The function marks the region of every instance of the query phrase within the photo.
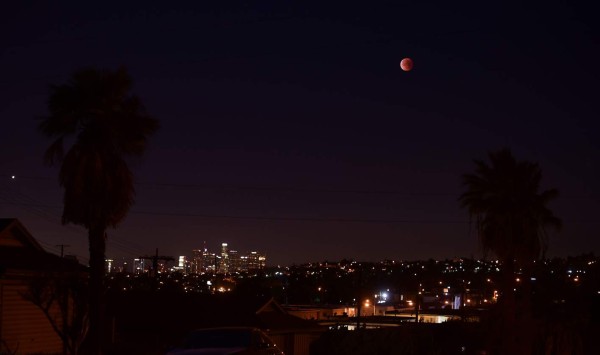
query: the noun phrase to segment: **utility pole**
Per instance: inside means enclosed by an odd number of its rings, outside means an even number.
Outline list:
[[[58,245],[56,245],[56,247],[60,247],[61,252],[60,255],[62,259],[64,256],[64,248],[66,247],[70,247],[70,245],[60,244]]]
[[[153,276],[154,276],[155,284],[155,288],[157,288],[158,272],[158,262],[159,260],[167,262],[170,261],[174,261],[174,258],[171,256],[159,256],[158,252],[158,248],[156,248],[156,251],[154,256],[140,256],[139,259],[152,260]]]
[[[360,323],[362,300],[362,282],[363,284],[362,275],[362,267],[359,263],[357,268],[358,274],[358,280],[356,290],[357,290],[357,294],[356,299],[357,301],[356,306],[357,304],[356,317],[356,330],[360,330]]]
[[[417,291],[415,302],[415,323],[419,323],[419,313],[420,303],[421,289],[422,285],[423,284],[419,283],[419,287]]]

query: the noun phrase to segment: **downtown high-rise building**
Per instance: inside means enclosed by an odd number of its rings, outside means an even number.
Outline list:
[[[133,262],[133,270],[132,270],[134,274],[141,274],[146,272],[146,266],[145,259],[136,258]]]
[[[225,274],[229,273],[230,266],[229,253],[228,248],[228,244],[226,243],[222,243],[221,250],[220,259],[218,269],[218,273]]]
[[[197,249],[193,250],[193,256],[191,264],[191,272],[199,274],[212,273],[216,273],[216,256],[214,253],[210,253],[205,245],[203,249]]]
[[[241,259],[239,253],[235,250],[229,250],[229,271],[230,273],[243,271],[242,270]]]
[[[240,258],[240,266],[239,271],[242,272],[247,272],[248,270],[248,256],[246,255],[241,255]]]
[[[261,270],[265,268],[266,264],[266,256],[265,254],[254,251],[249,253],[247,260],[247,271]]]
[[[171,270],[175,272],[181,272],[184,274],[186,274],[190,272],[189,264],[190,264],[186,256],[179,256],[178,260],[177,265],[172,267]]]
[[[112,259],[105,259],[105,273],[112,273],[114,269],[114,260]]]
[[[220,253],[217,254],[209,252],[206,246],[202,249],[194,249],[190,268],[190,272],[199,274],[208,273],[228,274],[238,272],[245,272],[265,269],[266,263],[266,257],[264,253],[254,251],[244,255],[235,250],[230,250],[228,243],[222,243]]]

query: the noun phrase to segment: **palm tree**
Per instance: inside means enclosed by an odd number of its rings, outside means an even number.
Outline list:
[[[503,149],[497,152],[489,152],[490,165],[480,160],[475,160],[476,169],[474,174],[464,174],[463,183],[467,189],[459,198],[462,207],[467,208],[471,217],[474,217],[480,242],[484,252],[491,251],[504,262],[514,260],[521,263],[527,263],[543,256],[547,248],[547,227],[560,229],[561,222],[546,205],[558,195],[558,190],[552,189],[539,192],[542,174],[538,164],[526,161],[517,161],[508,149]]]
[[[42,133],[55,140],[46,151],[45,160],[50,165],[60,161],[59,182],[64,189],[64,207],[62,217],[62,224],[71,223],[85,227],[88,231],[90,266],[90,326],[89,330],[90,344],[95,352],[100,353],[104,327],[103,315],[104,299],[104,270],[107,227],[115,228],[123,220],[134,200],[133,176],[125,159],[130,156],[141,156],[145,150],[148,137],[158,129],[158,121],[147,114],[140,100],[129,92],[133,82],[124,67],[115,71],[105,71],[94,69],[86,69],[75,72],[68,83],[51,87],[48,104],[49,116],[43,118],[39,126]],[[69,150],[64,154],[65,139],[73,137]]]
[[[505,310],[501,312],[506,318],[509,329],[514,329],[516,312],[522,317],[529,311],[530,283],[529,273],[534,261],[545,254],[548,241],[547,228],[560,229],[562,223],[547,206],[549,202],[558,196],[558,191],[554,189],[540,191],[542,173],[538,164],[527,161],[517,161],[508,148],[488,153],[490,164],[480,160],[475,160],[475,173],[463,175],[463,183],[467,190],[459,198],[461,206],[468,209],[469,214],[475,221],[478,237],[484,252],[492,252],[502,261],[503,275],[501,300]],[[516,265],[522,267],[523,301],[518,309],[514,289],[516,280],[515,276]]]

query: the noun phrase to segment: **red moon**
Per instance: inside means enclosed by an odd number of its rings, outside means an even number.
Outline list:
[[[405,58],[401,60],[400,65],[401,69],[404,71],[408,71],[412,70],[413,66],[413,62],[411,58]]]

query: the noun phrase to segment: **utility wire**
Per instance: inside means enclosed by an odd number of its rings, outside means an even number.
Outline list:
[[[164,183],[145,181],[139,181],[134,183],[134,185],[159,189],[167,189],[196,190],[242,190],[257,191],[280,192],[315,193],[333,193],[362,194],[389,194],[411,196],[458,196],[455,194],[440,192],[412,192],[389,190],[355,190],[306,188],[290,187],[253,186],[241,185],[203,184]],[[56,180],[55,178],[40,176],[19,176],[14,179],[45,180]],[[12,175],[4,174],[0,174],[0,177],[8,178],[12,179]]]
[[[325,218],[303,217],[285,217],[263,216],[250,216],[228,215],[189,213],[173,213],[165,212],[137,211],[133,210],[128,213],[139,215],[161,216],[174,217],[195,217],[204,218],[227,219],[263,220],[270,221],[287,221],[310,222],[347,222],[370,223],[426,223],[449,224],[461,224],[470,223],[466,220],[412,220],[408,219],[404,220],[370,219],[350,218]],[[55,206],[35,204],[16,203],[8,201],[11,204],[21,206],[31,206],[51,208],[63,208],[60,206]]]
[[[52,212],[45,211],[40,208],[62,208],[58,206],[49,206],[41,204],[35,199],[19,191],[12,189],[10,190],[13,194],[12,198],[8,198],[5,194],[0,196],[1,199],[15,205],[23,207],[29,212],[34,214],[39,217],[43,218],[52,222],[55,222],[61,218],[58,215]],[[115,248],[132,255],[139,255],[144,248],[140,246],[127,245],[127,242],[113,236],[109,239],[109,243]],[[71,225],[64,226],[72,231],[73,231],[82,236],[82,231],[76,227]]]
[[[261,186],[211,184],[195,184],[173,183],[168,183],[145,181],[134,182],[135,185],[157,189],[201,190],[231,190],[254,191],[277,192],[314,193],[349,194],[398,195],[396,196],[419,197],[452,197],[459,198],[460,194],[444,192],[437,192],[433,191],[427,192],[411,192],[395,190],[379,190],[361,189],[357,190],[337,189],[304,188],[296,187],[283,187]],[[594,199],[599,196],[590,193],[589,195],[560,195],[560,198],[577,199]],[[41,176],[19,176],[14,179],[43,180],[51,180],[56,181],[56,178]],[[0,174],[0,177],[12,179],[13,175],[5,174]]]
[[[418,219],[377,219],[355,218],[329,218],[307,217],[286,217],[264,216],[236,215],[202,214],[204,213],[177,213],[163,212],[141,211],[131,210],[129,214],[140,215],[158,216],[169,217],[193,217],[211,219],[227,219],[248,220],[271,221],[284,221],[307,222],[338,222],[343,223],[347,222],[352,223],[410,224],[467,224],[471,221],[465,220],[440,220]],[[600,220],[576,220],[574,221],[567,221],[571,223],[600,223]],[[59,206],[35,205],[53,208],[63,208]]]
[[[309,222],[340,222],[363,223],[372,223],[393,224],[397,223],[402,224],[414,223],[415,224],[425,223],[442,224],[465,224],[470,222],[463,220],[412,220],[408,219],[404,220],[382,219],[339,218],[327,218],[305,217],[285,217],[263,216],[246,216],[205,214],[189,213],[169,213],[161,212],[139,211],[132,211],[129,213],[134,214],[160,216],[185,217],[213,218],[216,219],[236,219],[249,220],[272,221],[286,221]]]
[[[197,213],[164,212],[131,210],[129,213],[133,215],[142,215],[172,217],[186,217],[212,219],[248,220],[267,221],[309,222],[359,223],[386,224],[466,224],[471,223],[467,220],[449,220],[409,219],[381,219],[326,217],[288,217],[266,216],[235,215],[223,214]],[[12,204],[24,206],[59,209],[63,206],[55,206],[36,203],[14,203]],[[116,239],[112,238],[111,240],[116,242],[121,247],[130,249],[129,253],[133,254],[139,254],[143,247],[135,248],[128,247]],[[567,221],[570,223],[600,223],[600,221],[592,220],[579,220],[575,221]],[[156,184],[160,186],[205,186],[203,185],[157,184]],[[48,178],[36,177],[39,179],[50,179]]]

